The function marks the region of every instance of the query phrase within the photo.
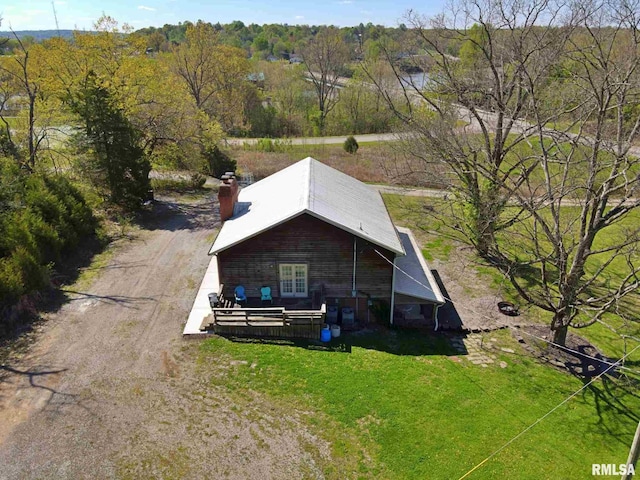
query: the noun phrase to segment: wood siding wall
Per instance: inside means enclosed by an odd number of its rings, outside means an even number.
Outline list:
[[[259,297],[259,289],[264,285],[271,286],[273,298],[280,297],[278,263],[306,263],[308,267],[308,291],[310,296],[316,291],[323,289],[325,298],[351,298],[353,267],[353,235],[307,214],[303,214],[270,230],[219,253],[218,258],[221,283],[225,285],[226,294],[231,294],[236,285],[244,285],[248,297]],[[392,266],[377,254],[374,248],[391,260],[395,254],[357,237],[357,255],[356,286],[360,296],[365,292],[373,298],[383,298],[390,302],[392,275]]]

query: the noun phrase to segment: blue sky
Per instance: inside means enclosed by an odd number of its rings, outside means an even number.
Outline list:
[[[201,19],[205,21],[227,23],[233,20],[240,20],[247,24],[253,23],[326,24],[349,26],[370,22],[395,27],[407,10],[412,9],[431,16],[441,10],[444,0],[398,0],[394,1],[386,0],[321,0],[313,2],[288,0],[258,0],[242,1],[226,0],[209,2],[201,0],[121,0],[95,1],[81,0],[53,0],[61,29],[91,29],[94,22],[103,12],[113,17],[122,24],[126,22],[136,29],[148,26],[161,26],[167,23],[176,23],[187,20],[194,21]],[[3,19],[0,29],[29,30],[56,29],[51,0],[3,0],[0,4],[0,15]]]

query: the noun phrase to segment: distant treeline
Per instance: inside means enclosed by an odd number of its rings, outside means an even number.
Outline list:
[[[0,38],[10,38],[16,36],[21,39],[25,38],[30,37],[37,41],[45,40],[54,37],[69,38],[73,37],[74,30],[20,30],[15,32],[7,31],[0,31]]]
[[[264,58],[272,56],[279,59],[289,59],[291,55],[299,52],[300,48],[320,31],[325,26],[305,25],[269,24],[260,25],[256,24],[245,25],[242,21],[237,20],[228,24],[212,23],[213,27],[219,34],[222,43],[244,49],[249,56]],[[407,53],[414,53],[410,46],[415,43],[408,40],[408,29],[403,23],[396,27],[387,27],[370,23],[365,24],[361,23],[355,26],[338,28],[344,41],[351,46],[353,51],[363,55],[375,47],[375,43],[383,39],[391,40],[405,45],[408,49]],[[176,24],[166,24],[161,27],[148,27],[137,30],[134,34],[148,37],[148,47],[156,51],[166,51],[172,46],[184,42],[187,28],[194,23],[187,21]],[[457,55],[460,45],[451,44],[451,55]]]
[[[0,31],[0,55],[11,53],[18,45],[16,37],[25,44],[28,45],[57,37],[68,39],[73,38],[74,30],[22,30],[13,32],[9,31]]]
[[[253,24],[246,25],[241,21],[237,20],[227,24],[211,23],[220,36],[222,43],[240,48],[246,51],[248,56],[256,56],[265,59],[271,57],[288,60],[292,54],[296,54],[301,46],[318,33],[322,26],[308,25],[266,24],[261,25]],[[361,23],[355,26],[339,28],[345,41],[353,46],[354,51],[362,53],[371,49],[376,42],[383,38],[388,38],[408,45],[412,42],[403,42],[409,29],[403,24],[393,27]],[[185,41],[187,28],[194,22],[186,21],[175,24],[166,24],[161,27],[148,27],[137,30],[131,34],[146,37],[148,48],[155,51],[168,51],[172,45],[177,45]],[[38,42],[56,37],[71,39],[75,30],[23,30],[13,32],[0,30],[0,54],[12,51],[15,41],[14,33],[24,42],[29,43]],[[452,42],[450,54],[457,55],[460,46]]]

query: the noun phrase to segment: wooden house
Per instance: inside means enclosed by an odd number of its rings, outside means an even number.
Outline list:
[[[437,307],[445,301],[410,231],[394,227],[379,191],[374,188],[311,158],[307,158],[243,189],[239,188],[234,178],[226,178],[219,191],[220,213],[223,224],[209,252],[212,257],[211,265],[200,292],[201,304],[207,296],[215,298],[221,308],[238,307],[236,299],[237,286],[241,287],[246,299],[239,302],[241,307],[253,315],[261,315],[261,307],[278,316],[281,308],[286,312],[322,312],[322,321],[341,322],[345,325],[375,321],[390,323],[405,321],[411,315],[428,322],[436,321]],[[199,327],[216,324],[214,318],[200,323]],[[265,287],[271,297],[266,303],[263,297]]]

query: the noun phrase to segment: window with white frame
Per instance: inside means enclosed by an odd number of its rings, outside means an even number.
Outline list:
[[[280,293],[281,297],[306,297],[308,289],[307,274],[307,264],[287,264],[283,263],[279,264],[280,284]]]

